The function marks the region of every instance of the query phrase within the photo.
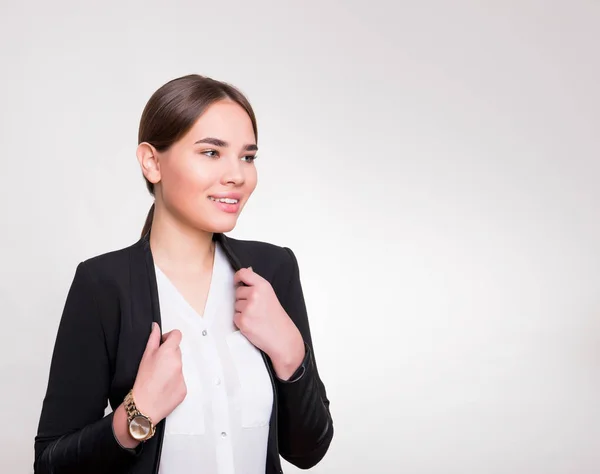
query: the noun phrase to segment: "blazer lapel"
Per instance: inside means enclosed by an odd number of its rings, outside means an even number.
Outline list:
[[[120,330],[120,340],[126,342],[123,346],[123,350],[117,353],[118,363],[113,384],[117,391],[118,400],[123,398],[136,376],[139,364],[146,347],[152,328],[152,322],[160,322],[160,313],[158,305],[158,293],[156,289],[156,281],[152,259],[147,241],[142,238],[134,245],[129,253],[129,298],[123,302],[128,301],[129,308],[123,307]]]
[[[270,424],[268,443],[268,450],[270,454],[267,461],[273,463],[275,472],[282,473],[279,458],[278,437],[278,395],[274,371],[270,360],[265,352],[260,349],[260,352],[269,375],[273,392],[273,404],[269,426]],[[251,266],[251,256],[246,252],[242,252],[235,248],[235,240],[227,237],[223,234],[215,234],[214,238],[220,243],[232,266],[235,271]],[[268,466],[266,472],[270,472]]]
[[[138,243],[139,252],[135,252],[132,258],[132,288],[137,291],[140,297],[132,300],[144,301],[144,315],[147,319],[143,322],[148,325],[148,330],[151,330],[151,322],[157,322],[160,326],[161,322],[158,294],[157,281],[155,271],[154,263],[150,247],[149,236],[149,231]]]
[[[215,233],[213,239],[219,243],[224,251],[225,254],[232,267],[236,272],[243,268],[250,266],[249,256],[234,249],[235,245],[235,242],[224,234],[220,233]]]

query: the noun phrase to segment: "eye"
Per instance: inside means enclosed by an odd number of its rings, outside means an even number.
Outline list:
[[[201,153],[209,157],[218,157],[218,152],[215,150],[205,150],[201,152]]]
[[[250,163],[254,162],[257,158],[257,156],[255,155],[247,155],[243,157],[242,156],[242,161],[243,160]]]

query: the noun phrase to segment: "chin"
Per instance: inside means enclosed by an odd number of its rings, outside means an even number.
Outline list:
[[[226,233],[232,231],[235,227],[237,223],[237,218],[233,219],[224,219],[217,221],[217,220],[207,223],[206,229],[213,233]]]

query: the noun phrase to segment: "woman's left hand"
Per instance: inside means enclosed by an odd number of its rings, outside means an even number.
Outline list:
[[[304,341],[299,331],[280,303],[270,283],[249,268],[244,268],[236,272],[234,279],[236,296],[234,322],[244,336],[255,346],[267,354],[271,360],[277,376],[283,380],[287,380],[300,365],[305,355]],[[240,285],[241,282],[248,286]]]

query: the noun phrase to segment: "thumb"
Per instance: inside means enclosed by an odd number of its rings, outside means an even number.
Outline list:
[[[262,282],[263,278],[258,274],[253,271],[252,266],[247,268],[243,268],[236,272],[234,276],[234,285],[237,286],[241,283],[247,286],[253,286],[258,284]]]
[[[145,353],[153,353],[159,348],[161,339],[160,328],[158,324],[155,321],[152,325],[152,330],[148,340]]]

